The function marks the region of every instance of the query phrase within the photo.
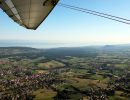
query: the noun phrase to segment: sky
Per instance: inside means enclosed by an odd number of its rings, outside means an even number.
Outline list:
[[[89,45],[106,44],[126,44],[130,43],[130,25],[128,25],[117,22],[107,19],[102,18],[84,13],[79,12],[71,10],[71,9],[64,8],[57,5],[50,15],[47,18],[40,26],[37,30],[28,30],[20,26],[9,18],[0,8],[0,40],[18,40],[35,41],[39,41],[53,43],[64,43],[81,44]],[[130,19],[130,9],[129,4],[130,6],[130,0],[60,0],[60,3],[62,3],[76,6],[102,12],[121,17],[125,18]]]

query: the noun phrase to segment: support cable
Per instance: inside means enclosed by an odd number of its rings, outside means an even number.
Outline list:
[[[86,13],[97,16],[109,19],[115,21],[119,22],[130,25],[130,20],[128,20],[128,19],[115,16],[104,13],[99,12],[91,10],[78,7],[65,4],[61,3],[57,4],[62,7],[63,7],[77,11]]]

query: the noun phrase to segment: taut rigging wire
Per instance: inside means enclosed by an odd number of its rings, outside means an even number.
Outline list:
[[[105,18],[115,21],[126,24],[130,25],[130,20],[123,18],[111,15],[104,13],[99,12],[92,10],[82,8],[74,6],[61,3],[57,4],[62,7],[63,7],[74,10],[81,12],[87,13],[93,15],[94,15]]]

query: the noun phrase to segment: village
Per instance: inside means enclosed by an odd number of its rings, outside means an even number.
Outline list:
[[[32,55],[34,53],[29,54],[15,54],[15,57],[13,54],[5,57],[1,57],[0,62],[1,69],[0,70],[0,100],[113,100],[117,99],[124,100],[129,100],[130,94],[130,69],[127,65],[129,62],[129,57],[125,56],[125,59],[120,59],[120,53],[118,54],[119,58],[115,58],[112,54],[112,56],[103,55],[89,56],[84,57],[84,56],[80,57],[76,55],[74,56],[68,56],[68,55],[61,58],[61,54],[60,56],[53,56],[53,54],[49,55],[48,51],[43,58],[43,56],[42,51],[39,55],[39,50],[37,55],[36,52]]]

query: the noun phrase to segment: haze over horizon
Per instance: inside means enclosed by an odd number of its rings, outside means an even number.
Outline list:
[[[9,40],[13,41],[17,40],[24,41],[34,41],[39,43],[39,41],[43,43],[58,44],[58,46],[68,46],[75,45],[73,46],[96,45],[119,44],[129,44],[130,42],[130,26],[120,23],[116,22],[106,19],[95,16],[82,13],[78,12],[68,9],[60,7],[57,5],[55,9],[52,12],[36,31],[24,29],[24,28],[20,26],[15,23],[0,9],[0,24],[1,28],[0,29],[0,40],[3,41]],[[81,0],[76,0],[78,1],[72,0],[60,0],[61,4],[62,3],[73,5],[80,7],[86,8],[102,12],[129,19],[130,17],[130,12],[129,14],[130,6],[129,8],[130,1],[128,0],[111,0],[107,1],[101,0],[96,1],[94,0],[86,0],[81,2]],[[14,45],[16,44],[15,42]],[[23,44],[26,46],[24,43]]]
[[[112,44],[108,43],[103,43],[105,44],[101,43],[94,43],[96,44],[92,43],[63,43],[53,42],[39,41],[34,41],[30,40],[32,41],[26,40],[0,40],[0,47],[26,47],[37,48],[44,49],[49,48],[47,49],[51,48],[55,48],[66,47],[85,47],[94,46],[92,47],[96,46],[100,46],[98,47],[103,46],[109,45],[108,46],[110,45],[115,46],[120,46],[118,45],[125,46],[130,46],[130,43],[124,44],[118,44],[114,43],[116,44],[112,43],[114,44],[110,43]]]

